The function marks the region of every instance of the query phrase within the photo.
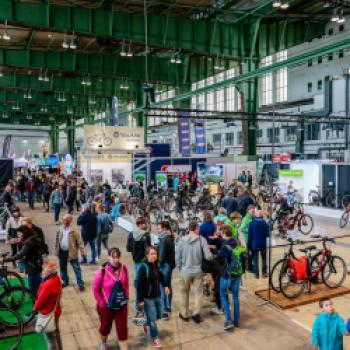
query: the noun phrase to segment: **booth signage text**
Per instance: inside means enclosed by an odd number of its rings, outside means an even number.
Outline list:
[[[161,167],[161,171],[164,171],[171,174],[178,173],[188,173],[192,171],[192,169],[191,165],[162,165]]]
[[[282,169],[280,170],[279,171],[279,177],[303,177],[304,175],[304,170],[292,169],[293,170]]]

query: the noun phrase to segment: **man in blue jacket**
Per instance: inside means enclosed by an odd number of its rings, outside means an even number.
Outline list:
[[[77,220],[77,224],[81,226],[81,235],[84,242],[85,248],[89,243],[91,250],[91,264],[96,264],[96,248],[97,226],[97,215],[92,212],[89,204],[85,204],[82,208],[82,212]],[[85,254],[82,258],[81,264],[87,264],[87,257]]]
[[[266,240],[269,236],[269,226],[262,217],[262,210],[255,210],[255,217],[249,226],[248,231],[248,248],[252,251],[253,257],[253,271],[258,279],[259,277],[259,252],[262,259],[262,269],[263,277],[266,278],[267,276],[266,251]]]

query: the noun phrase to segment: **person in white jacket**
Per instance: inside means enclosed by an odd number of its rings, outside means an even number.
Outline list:
[[[20,210],[17,206],[12,212],[6,223],[6,244],[9,244],[11,247],[11,254],[12,256],[16,254],[19,250],[19,246],[20,244],[19,239],[17,235],[17,230],[21,224],[22,218]],[[16,263],[14,261],[12,266],[16,267]]]

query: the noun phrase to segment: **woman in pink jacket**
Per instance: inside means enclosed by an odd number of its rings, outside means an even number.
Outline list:
[[[124,288],[126,298],[129,299],[129,290],[128,271],[126,266],[120,262],[121,253],[119,248],[110,248],[108,253],[109,257],[109,262],[102,267],[96,274],[93,284],[93,293],[97,303],[97,310],[100,321],[100,326],[99,330],[101,337],[101,342],[99,350],[108,350],[107,339],[112,327],[113,321],[115,322],[116,330],[119,342],[119,346],[121,350],[127,350],[127,346],[128,330],[127,326],[128,318],[128,309],[127,304],[118,311],[108,309],[108,301],[116,281],[119,280]]]

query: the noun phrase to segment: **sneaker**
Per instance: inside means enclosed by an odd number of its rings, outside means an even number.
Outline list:
[[[199,324],[201,321],[200,315],[198,314],[193,316],[192,315],[192,319],[195,323]]]
[[[215,308],[210,309],[210,312],[215,315],[222,315],[223,313],[223,311],[222,310],[215,307]]]
[[[110,349],[107,345],[106,343],[101,343],[99,346],[99,350],[109,350]]]
[[[167,313],[163,313],[162,318],[162,319],[167,320],[169,319],[169,317]]]
[[[153,339],[152,344],[153,342],[153,346],[157,348],[161,348],[162,346],[160,341],[157,337],[156,339]]]
[[[233,321],[225,321],[224,326],[224,330],[228,330],[234,328],[234,326],[232,322]]]
[[[188,317],[184,317],[180,312],[179,314],[179,318],[184,321],[187,322],[189,321],[189,318]]]
[[[79,289],[82,293],[85,289],[84,285],[80,285],[82,286],[79,286]]]
[[[268,274],[267,273],[263,273],[262,277],[263,275],[263,278],[267,278],[268,276]]]

